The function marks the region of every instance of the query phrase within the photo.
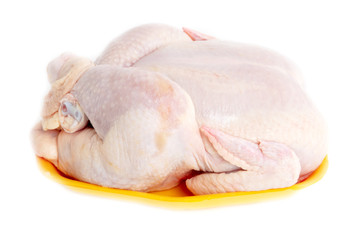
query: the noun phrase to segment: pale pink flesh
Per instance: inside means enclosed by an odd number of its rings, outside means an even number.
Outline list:
[[[71,134],[61,132],[58,138],[59,152],[59,168],[64,172],[78,179],[104,186],[143,191],[150,191],[166,189],[174,186],[193,169],[197,169],[197,161],[203,158],[204,150],[196,123],[194,110],[190,98],[178,85],[159,73],[145,71],[129,68],[123,68],[107,65],[99,65],[89,70],[77,83],[72,92],[78,100],[95,129],[90,128]]]
[[[45,158],[52,162],[57,167],[58,159],[57,140],[58,134],[61,132],[57,130],[51,130],[43,131],[41,123],[37,123],[34,127],[31,132],[31,135],[33,147],[37,156]]]
[[[194,41],[204,41],[208,40],[215,39],[214,37],[210,36],[194,30],[187,28],[183,27],[183,31]]]
[[[187,187],[195,194],[206,194],[230,192],[241,191],[251,191],[262,190],[270,188],[279,188],[291,186],[296,183],[299,177],[301,168],[299,160],[295,153],[291,149],[285,145],[280,143],[265,141],[259,141],[256,143],[226,134],[220,131],[206,127],[201,127],[202,131],[209,139],[215,149],[224,159],[232,164],[242,168],[243,170],[224,173],[207,173],[201,174],[186,181]]]
[[[162,25],[145,25],[129,31],[113,41],[95,63],[99,65],[89,70],[80,78],[72,91],[94,127],[72,134],[61,132],[58,138],[59,164],[61,170],[81,180],[107,186],[145,191],[165,189],[176,185],[191,169],[216,172],[201,174],[187,181],[188,188],[196,194],[201,194],[232,191],[249,191],[290,186],[295,183],[300,173],[302,177],[317,168],[326,153],[326,127],[321,116],[303,91],[302,79],[297,70],[287,59],[271,51],[253,46],[224,42],[219,40],[203,41],[209,37],[187,28],[183,31]]]
[[[143,25],[130,30],[121,35],[110,43],[98,58],[95,63],[99,65],[102,64],[111,64],[124,67],[129,67],[144,56],[149,54],[159,48],[170,43],[178,42],[191,41],[191,39],[183,32],[175,28],[160,24],[149,24],[147,25]]]

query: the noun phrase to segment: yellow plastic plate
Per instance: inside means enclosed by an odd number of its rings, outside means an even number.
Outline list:
[[[65,185],[75,191],[90,194],[120,199],[124,199],[142,202],[157,206],[184,209],[205,208],[239,204],[251,203],[288,196],[296,191],[312,185],[321,179],[326,173],[328,166],[328,158],[326,156],[321,165],[305,180],[290,187],[285,188],[260,191],[246,192],[239,192],[215,194],[195,196],[187,189],[184,183],[182,183],[178,186],[169,190],[157,192],[148,193],[126,190],[109,188],[83,182],[72,179],[66,176],[62,173],[53,165],[48,161],[42,158],[37,158],[38,160],[39,166],[43,173],[57,182]]]

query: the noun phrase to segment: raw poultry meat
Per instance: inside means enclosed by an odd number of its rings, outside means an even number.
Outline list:
[[[253,191],[291,186],[312,173],[320,164],[327,152],[327,131],[325,121],[304,91],[303,81],[297,68],[286,58],[270,50],[255,46],[223,41],[189,29],[180,30],[166,25],[148,24],[130,30],[111,42],[95,62],[68,53],[60,56],[49,64],[48,73],[51,90],[45,99],[41,122],[32,130],[33,143],[36,154],[49,160],[64,173],[79,180],[108,187],[148,192],[172,188],[185,178],[187,187],[195,194],[205,194],[240,191]]]

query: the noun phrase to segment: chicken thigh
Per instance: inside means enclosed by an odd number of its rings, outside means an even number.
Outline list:
[[[188,29],[181,30],[164,25],[150,24],[132,29],[113,41],[95,62],[69,54],[63,54],[48,65],[49,80],[52,87],[45,100],[41,123],[33,129],[33,141],[36,154],[50,160],[63,172],[77,179],[104,186],[141,191],[155,191],[175,187],[182,179],[186,179],[186,186],[195,194],[206,194],[239,191],[251,191],[287,187],[306,177],[319,166],[327,152],[327,131],[325,122],[304,91],[303,81],[296,67],[281,55],[260,47],[223,41]]]

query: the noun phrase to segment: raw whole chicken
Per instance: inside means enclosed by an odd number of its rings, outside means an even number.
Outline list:
[[[304,91],[303,81],[296,67],[284,57],[269,50],[255,46],[223,41],[189,29],[177,29],[166,25],[150,24],[132,29],[111,42],[95,62],[67,53],[63,54],[48,64],[48,74],[51,90],[45,98],[41,122],[32,130],[33,144],[36,154],[49,160],[64,173],[79,180],[108,187],[148,192],[170,189],[186,178],[186,185],[193,194],[207,194],[240,191],[252,191],[288,187],[307,177],[320,165],[327,152],[327,130],[324,120]]]

